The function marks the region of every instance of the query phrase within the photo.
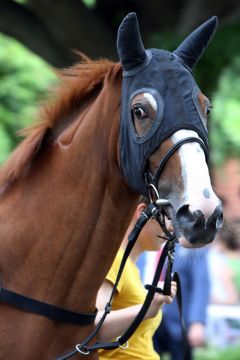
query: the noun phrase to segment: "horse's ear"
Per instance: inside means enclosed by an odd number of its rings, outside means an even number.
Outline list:
[[[125,71],[128,71],[133,68],[142,64],[146,60],[147,56],[140,34],[136,13],[129,13],[124,19],[121,24],[118,31],[117,44],[117,48],[119,56],[122,66]]]
[[[183,59],[187,66],[191,69],[195,66],[198,61],[207,47],[214,34],[218,24],[218,20],[216,16],[214,16],[205,22],[191,33],[180,45],[174,52],[178,56]]]

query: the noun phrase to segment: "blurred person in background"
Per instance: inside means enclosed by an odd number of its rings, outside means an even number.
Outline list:
[[[187,334],[190,347],[190,359],[193,358],[193,348],[205,346],[205,328],[207,317],[207,309],[209,298],[209,278],[206,254],[207,249],[190,250],[182,248],[178,243],[175,248],[175,255],[173,265],[173,271],[178,273],[181,281],[182,299],[183,318],[186,324],[187,330]],[[176,298],[173,303],[167,307],[163,306],[162,310],[163,314],[163,318],[161,323],[154,336],[154,347],[160,356],[166,353],[170,354],[171,360],[184,360],[184,354],[183,339],[182,335],[178,308]]]
[[[235,305],[240,303],[240,242],[239,235],[233,223],[225,221],[224,225],[218,234],[215,241],[209,248],[208,257],[208,262],[210,277],[210,302],[213,304]]]
[[[113,298],[112,309],[111,313],[107,316],[99,334],[98,340],[103,341],[109,341],[116,338],[125,332],[138,313],[146,297],[146,291],[141,282],[139,271],[135,263],[140,254],[146,250],[151,251],[159,250],[163,241],[157,235],[162,233],[161,228],[155,220],[150,219],[141,232],[127,261],[121,278],[117,287],[117,292]],[[143,360],[158,360],[158,354],[154,351],[153,342],[153,335],[161,320],[162,315],[161,310],[162,305],[171,303],[176,293],[176,283],[172,281],[171,288],[171,296],[166,296],[159,294],[155,294],[153,301],[144,319],[136,331],[129,340],[129,347],[124,350],[120,348],[113,350],[99,350],[99,360],[111,359],[118,360]],[[146,208],[148,203],[146,199],[142,199],[135,211],[130,224],[114,262],[105,280],[98,293],[96,306],[100,310],[96,322],[97,323],[101,316],[106,304],[109,300],[123,255],[125,247],[127,246],[129,233],[131,232],[135,223],[141,214]]]

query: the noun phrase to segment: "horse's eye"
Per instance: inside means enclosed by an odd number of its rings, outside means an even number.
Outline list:
[[[208,116],[210,114],[211,110],[212,107],[210,106],[208,106],[206,113]]]
[[[142,119],[146,117],[146,113],[145,112],[141,107],[137,106],[138,107],[134,107],[133,110],[134,115],[139,119]]]
[[[142,136],[148,132],[151,128],[157,117],[157,102],[153,95],[149,93],[145,92],[136,95],[132,98],[130,106],[131,106],[131,118],[133,126],[135,131],[138,136]]]

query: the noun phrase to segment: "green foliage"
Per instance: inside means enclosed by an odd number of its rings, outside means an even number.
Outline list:
[[[236,31],[240,25],[236,24],[223,28],[216,36],[196,68],[196,77],[199,84],[209,97],[209,91],[214,93],[211,98],[214,107],[209,122],[211,151],[213,164],[219,164],[228,156],[240,156],[240,55],[233,56],[236,51]],[[2,163],[20,139],[16,135],[16,131],[26,126],[34,120],[34,115],[39,104],[46,96],[46,90],[55,79],[55,75],[48,65],[17,42],[10,38],[0,36],[0,163]],[[151,47],[165,48],[171,50],[175,49],[182,40],[170,31],[166,31],[161,34],[153,34],[151,41]],[[94,4],[94,0],[85,0],[89,5]]]
[[[235,360],[240,359],[240,349],[239,345],[234,347],[226,347],[225,349],[221,349],[210,347],[196,350],[196,356],[193,358],[196,360]]]
[[[217,31],[204,54],[194,70],[194,74],[197,82],[202,89],[209,95],[209,93],[213,93],[216,89],[217,84],[223,70],[231,65],[233,58],[240,55],[240,47],[238,46],[240,29],[240,20],[235,20],[237,21],[219,26]],[[181,43],[188,34],[184,36],[180,36],[171,30],[153,34],[150,39],[150,46],[164,49],[173,50]]]
[[[55,77],[52,70],[39,58],[25,49],[22,45],[11,39],[0,35],[0,162],[3,162],[19,140],[15,132],[28,125],[33,121],[35,111],[37,107],[37,103],[42,101],[45,96],[45,91],[49,84],[54,81]]]
[[[211,159],[214,165],[220,164],[228,157],[240,157],[240,49],[236,45],[239,41],[240,24],[236,23],[220,28],[217,32],[212,42],[194,70],[197,83],[200,87],[211,100],[213,104],[212,114],[209,121],[209,136],[211,147]],[[177,36],[172,31],[167,31],[160,34],[154,34],[151,39],[151,43],[153,47],[167,49],[171,51],[177,48],[183,39]]]
[[[83,3],[89,8],[94,8],[96,5],[96,0],[82,0]]]
[[[240,157],[240,56],[234,59],[231,65],[224,70],[219,80],[218,88],[213,97],[213,102],[214,106],[210,123],[210,129],[213,158],[213,163],[218,164],[228,157]]]
[[[172,51],[177,48],[177,47],[181,42],[184,39],[181,37],[177,36],[170,30],[166,30],[160,33],[154,33],[150,38],[150,46],[154,48],[165,49]]]
[[[196,68],[196,78],[200,86],[208,95],[214,92],[218,83],[218,80],[225,68],[231,67],[232,62],[235,57],[240,56],[240,47],[238,46],[239,40],[240,26],[240,22],[238,19],[235,23],[231,23],[220,25],[214,37],[203,56],[199,62]]]
[[[224,349],[221,349],[214,347],[199,348],[194,351],[194,360],[235,360],[240,359],[240,348],[239,346],[235,346],[233,347],[229,346]],[[161,360],[170,360],[170,356],[167,354],[163,354],[165,355],[161,356]]]

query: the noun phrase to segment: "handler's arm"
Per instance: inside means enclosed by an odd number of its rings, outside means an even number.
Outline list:
[[[107,316],[98,334],[98,340],[103,341],[109,341],[116,338],[125,332],[136,316],[141,308],[141,304],[117,310],[112,310]],[[166,296],[158,294],[155,295],[151,305],[144,319],[155,317],[159,311],[163,303],[171,303],[176,293],[176,283],[172,281],[172,292],[171,296]],[[95,324],[97,324],[101,317],[104,311],[103,311],[108,300],[109,300],[112,289],[112,284],[106,280],[101,287],[98,293],[96,305],[99,310],[98,314],[96,318]]]

